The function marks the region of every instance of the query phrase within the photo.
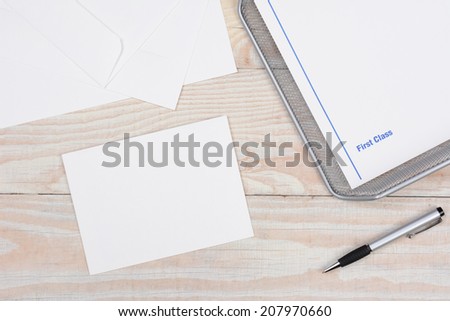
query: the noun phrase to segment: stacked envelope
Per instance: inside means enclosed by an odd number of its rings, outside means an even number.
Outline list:
[[[0,0],[0,129],[26,122],[132,97],[175,110],[183,85],[189,84],[237,72],[223,16],[220,0],[71,0]]]

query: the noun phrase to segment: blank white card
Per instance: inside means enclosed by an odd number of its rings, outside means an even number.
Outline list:
[[[131,147],[127,158],[124,141],[109,143],[105,154],[103,145],[63,155],[63,159],[90,273],[95,274],[246,238],[254,236],[252,229],[236,157],[232,148],[232,140],[226,116],[129,139],[130,143],[142,145],[145,155],[139,151],[140,147]],[[191,134],[200,147],[193,149],[190,163],[188,148],[180,148],[177,156],[170,145],[176,140],[177,134],[180,142],[186,142]],[[167,154],[168,166],[158,167],[149,165],[149,152],[154,162],[162,162]],[[205,147],[209,152],[208,162],[203,161]],[[168,153],[164,153],[164,143],[168,144]],[[184,161],[185,167],[180,166],[175,161]],[[149,147],[148,143],[153,143],[153,148]],[[218,153],[222,148],[222,158]]]

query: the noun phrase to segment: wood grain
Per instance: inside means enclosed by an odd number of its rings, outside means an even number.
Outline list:
[[[287,169],[284,162],[291,160],[294,152],[303,154],[302,143],[237,15],[237,0],[222,0],[231,41],[239,73],[184,87],[178,110],[174,112],[132,99],[18,126],[0,130],[0,299],[75,299],[116,300],[246,299],[314,299],[450,299],[450,229],[447,222],[412,240],[401,240],[353,266],[328,275],[321,275],[321,269],[349,250],[435,206],[450,207],[450,167],[442,170],[383,200],[365,203],[344,202],[330,197],[316,170],[303,164]],[[255,168],[240,168],[255,232],[254,238],[182,255],[96,276],[88,276],[80,237],[60,155],[65,153],[119,139],[127,132],[135,136],[222,115],[228,115],[234,140],[241,144],[248,141],[261,142],[268,133],[276,143],[294,142],[294,149],[284,157],[274,157],[277,167],[269,167],[263,162]],[[256,151],[263,158],[262,147]],[[239,160],[246,159],[238,152]]]
[[[236,74],[186,88],[183,93],[178,110],[173,112],[132,99],[108,105],[48,119],[6,129],[0,130],[0,193],[28,193],[65,194],[69,193],[60,155],[64,153],[101,144],[123,138],[124,133],[129,133],[134,136],[197,121],[224,115],[228,115],[234,140],[242,144],[249,141],[261,143],[269,133],[278,146],[284,142],[293,142],[296,148],[284,157],[273,157],[277,164],[276,168],[269,167],[264,162],[254,168],[245,168],[242,173],[246,192],[250,195],[329,195],[315,168],[310,168],[302,164],[295,168],[286,168],[283,164],[293,159],[293,151],[303,154],[302,143],[287,112],[283,106],[268,77],[264,71],[245,69]],[[402,191],[397,195],[420,196],[439,196],[446,197],[450,195],[450,186],[446,183],[450,177],[450,167]],[[263,158],[263,148],[254,150]]]
[[[427,235],[420,235],[414,240],[405,239],[380,250],[375,254],[349,268],[339,270],[332,274],[322,275],[321,269],[354,246],[373,238],[413,218],[417,212],[425,211],[439,203],[450,208],[450,200],[423,198],[411,202],[410,198],[387,198],[374,204],[362,202],[357,206],[349,202],[337,201],[330,197],[299,197],[261,196],[247,197],[255,234],[254,238],[181,255],[95,276],[88,275],[75,216],[69,196],[6,195],[0,197],[0,299],[96,299],[105,300],[140,299],[144,300],[213,299],[313,299],[448,299],[450,284],[450,225],[443,224]]]

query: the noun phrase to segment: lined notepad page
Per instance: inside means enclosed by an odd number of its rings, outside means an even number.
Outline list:
[[[333,140],[331,148],[344,162],[341,167],[351,187],[355,188],[450,139],[450,89],[450,2],[442,0],[430,1],[421,0],[373,1],[343,0],[255,0],[257,6],[321,130],[332,134]]]

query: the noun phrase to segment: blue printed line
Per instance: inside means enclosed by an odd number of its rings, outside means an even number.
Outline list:
[[[303,65],[300,60],[298,55],[291,42],[278,16],[270,0],[268,0],[269,5],[274,13],[275,17],[278,22],[287,41],[296,58],[296,59],[300,66],[316,98],[324,113],[334,132],[337,137],[354,169],[360,180],[363,180],[358,170],[349,154],[334,125],[330,118],[319,97]]]

